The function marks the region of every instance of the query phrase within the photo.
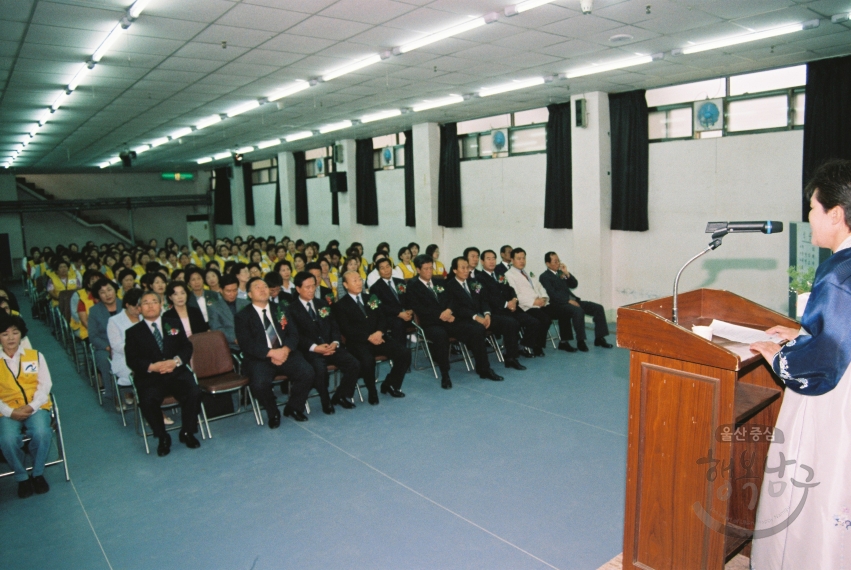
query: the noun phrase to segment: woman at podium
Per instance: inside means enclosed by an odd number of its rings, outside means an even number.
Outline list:
[[[774,326],[766,332],[780,335],[788,341],[784,347],[770,342],[755,343],[751,348],[761,353],[787,387],[776,425],[783,435],[782,442],[776,437],[769,450],[757,513],[751,561],[752,570],[809,569],[827,570],[847,567],[851,554],[851,197],[851,161],[831,161],[818,169],[805,191],[810,198],[810,220],[813,245],[830,249],[835,253],[818,268],[800,330]]]

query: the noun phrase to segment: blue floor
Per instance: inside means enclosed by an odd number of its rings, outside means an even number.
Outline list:
[[[314,398],[310,421],[298,424],[287,418],[276,431],[256,426],[250,413],[211,423],[213,438],[192,451],[175,441],[170,456],[145,455],[142,439],[112,411],[99,408],[95,394],[43,323],[29,319],[31,343],[46,355],[62,417],[71,481],[66,484],[60,467],[47,468],[50,493],[20,501],[12,477],[0,479],[0,528],[4,565],[16,569],[337,569],[596,569],[622,550],[628,382],[628,352],[592,348],[589,354],[569,354],[548,348],[546,358],[522,361],[529,369],[521,373],[492,363],[505,382],[484,381],[453,363],[453,390],[443,391],[430,372],[409,372],[404,384],[405,400],[383,396],[377,408],[365,404],[325,417]]]

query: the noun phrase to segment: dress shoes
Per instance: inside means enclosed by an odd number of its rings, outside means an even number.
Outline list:
[[[588,352],[589,350],[588,346],[587,345],[584,340],[579,340],[577,343],[577,347],[579,351],[584,352]]]
[[[379,399],[377,391],[373,389],[369,394],[368,397],[368,403],[371,405],[378,405],[379,403]]]
[[[200,447],[200,443],[195,436],[191,433],[181,431],[179,434],[179,441],[184,444],[190,449],[195,449]]]
[[[526,358],[535,358],[535,352],[534,350],[530,348],[525,346],[521,346],[519,350],[520,357],[521,356],[522,356]]]
[[[507,368],[512,368],[518,370],[526,370],[527,368],[521,364],[517,359],[506,359],[504,363]]]
[[[44,494],[48,492],[50,488],[48,484],[43,475],[32,477],[32,486],[35,494]]]
[[[444,389],[451,389],[452,387],[452,383],[450,378],[448,374],[446,374],[442,376],[441,383],[441,387]]]
[[[561,341],[558,346],[558,349],[561,350],[571,353],[577,352],[577,349],[572,346],[568,341]]]
[[[283,415],[286,417],[292,417],[295,421],[300,422],[308,421],[307,416],[303,412],[290,407],[289,405],[284,406]]]
[[[324,404],[322,405],[322,409],[323,413],[327,415],[331,415],[335,414],[335,407],[329,402],[328,404]]]
[[[356,407],[355,404],[346,398],[336,398],[332,400],[332,404],[339,405],[345,409],[352,409]]]
[[[270,429],[277,429],[280,425],[281,421],[281,417],[280,413],[272,413],[274,414],[269,414],[268,419],[268,425]]]
[[[159,438],[159,442],[157,450],[157,455],[161,457],[168,455],[170,452],[171,443],[171,439],[170,435],[166,434]]]
[[[613,345],[607,342],[605,337],[601,337],[594,340],[594,346],[599,347],[605,348],[610,349],[608,348],[613,348]]]
[[[485,373],[480,374],[480,378],[485,379],[496,381],[501,381],[505,379],[501,376],[500,376],[492,369],[488,369]]]
[[[544,357],[546,356],[544,352],[543,348],[538,348],[534,349],[534,356],[537,357]]]
[[[27,479],[18,483],[18,498],[24,499],[32,496],[34,491],[32,481],[29,477]]]
[[[387,394],[394,398],[402,398],[406,395],[398,389],[390,385],[386,381],[381,385],[380,392],[383,394]]]

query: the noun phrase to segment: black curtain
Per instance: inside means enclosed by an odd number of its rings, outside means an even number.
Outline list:
[[[378,225],[378,210],[374,163],[373,142],[372,138],[356,140],[356,223],[364,225]]]
[[[552,229],[572,229],[572,179],[571,148],[571,102],[560,104],[548,105],[549,117],[546,129],[547,159],[544,219],[544,227]]]
[[[243,179],[246,225],[252,226],[255,225],[255,216],[253,194],[253,172],[252,165],[249,161],[242,164],[242,173]]]
[[[231,200],[230,167],[223,167],[215,169],[215,181],[216,187],[214,193],[214,223],[222,225],[232,225],[233,221]]]
[[[629,92],[609,95],[611,140],[611,164],[612,201],[611,230],[644,231],[649,230],[648,219],[649,162],[648,113],[644,89]]]
[[[295,197],[296,217],[295,221],[297,225],[309,225],[307,190],[306,163],[305,158],[305,151],[293,152],[295,164]]]
[[[275,202],[274,205],[275,225],[282,225],[282,206],[280,188],[280,183],[279,178],[276,178]]]
[[[807,184],[819,166],[829,159],[851,159],[851,56],[811,62],[807,66],[807,74],[805,104],[803,156],[803,186]],[[809,204],[804,195],[802,201],[802,218],[805,222],[808,218]]]
[[[404,131],[405,139],[404,150],[405,172],[405,202],[406,226],[411,227],[416,227],[415,208],[415,190],[413,142],[413,135],[412,130]]]
[[[462,227],[461,192],[460,167],[460,154],[457,133],[457,123],[449,123],[440,127],[440,156],[438,190],[438,224],[445,227]]]

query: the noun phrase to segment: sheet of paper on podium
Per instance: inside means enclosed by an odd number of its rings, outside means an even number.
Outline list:
[[[762,341],[768,341],[777,343],[781,343],[783,339],[775,335],[769,335],[761,330],[751,328],[729,323],[715,319],[710,324],[713,336],[718,336],[736,342],[747,344]]]

